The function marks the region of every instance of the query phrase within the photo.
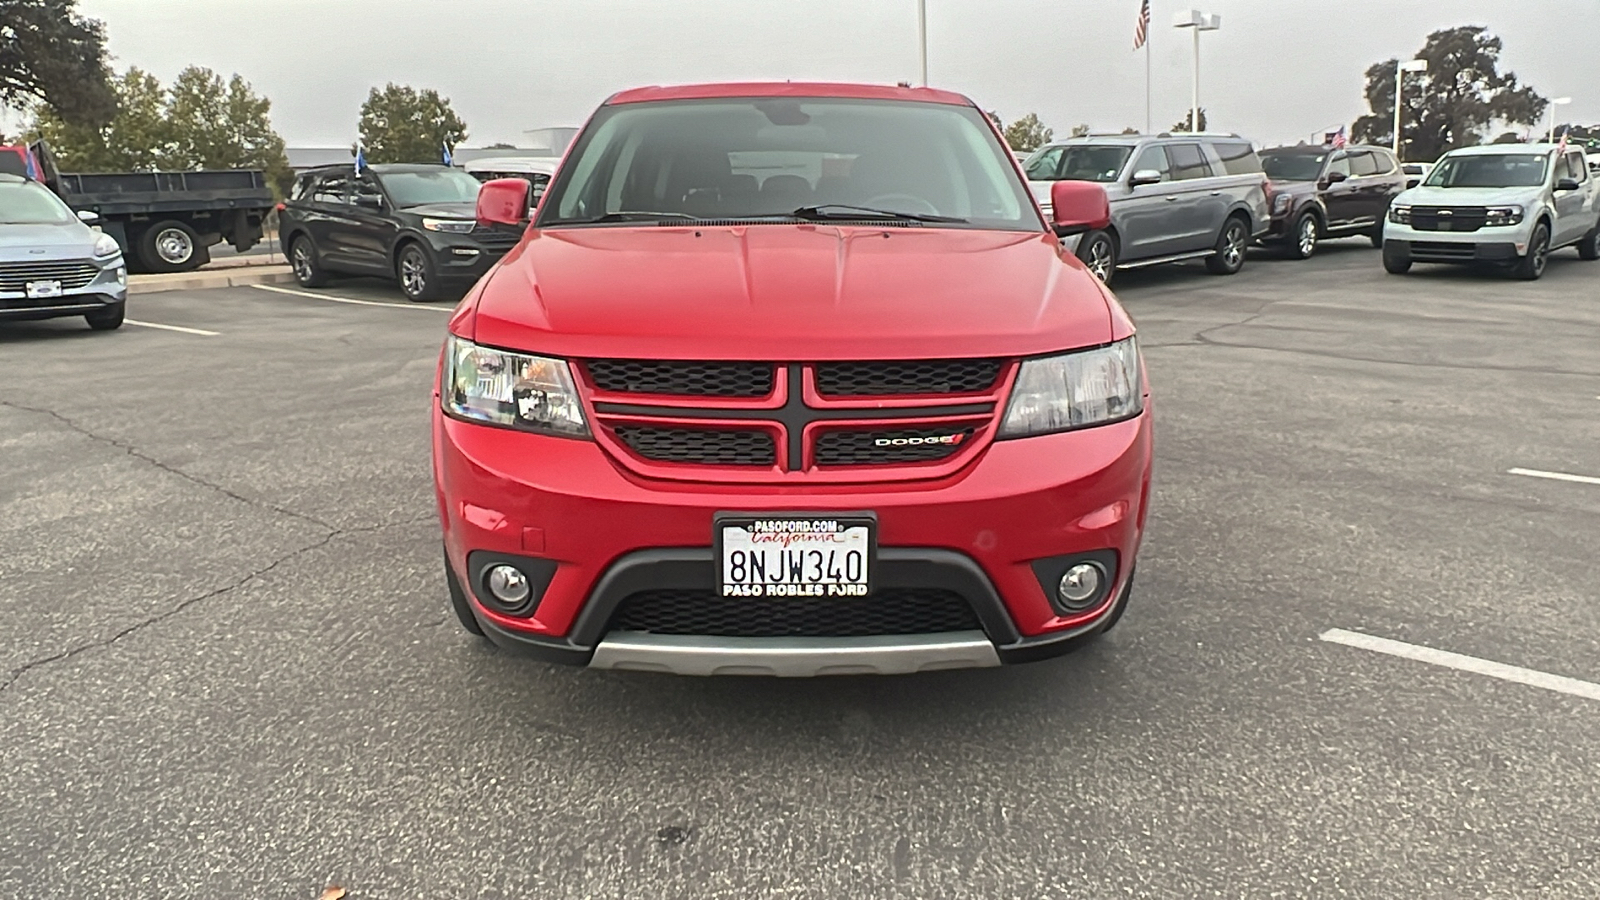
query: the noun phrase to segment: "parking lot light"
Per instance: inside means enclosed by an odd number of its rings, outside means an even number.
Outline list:
[[[1201,130],[1199,119],[1200,102],[1199,97],[1200,67],[1200,32],[1220,30],[1220,15],[1206,13],[1193,9],[1178,12],[1173,19],[1173,28],[1193,28],[1193,74],[1190,131],[1197,132]]]

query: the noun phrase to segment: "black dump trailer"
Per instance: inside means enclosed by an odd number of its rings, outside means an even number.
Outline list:
[[[46,144],[32,145],[42,181],[76,211],[89,210],[100,216],[99,226],[121,244],[131,272],[178,272],[194,270],[210,261],[209,247],[225,241],[242,253],[263,238],[263,224],[276,203],[263,170],[78,174],[58,172]]]

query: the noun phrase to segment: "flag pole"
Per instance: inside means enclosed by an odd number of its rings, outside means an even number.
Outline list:
[[[928,87],[928,81],[926,5],[926,0],[918,0],[918,19],[920,74],[922,87]]]
[[[1151,108],[1151,35],[1147,34],[1145,43],[1146,59],[1146,125],[1145,134],[1153,134],[1153,124]]]

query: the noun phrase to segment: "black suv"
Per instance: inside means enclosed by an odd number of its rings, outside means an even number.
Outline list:
[[[479,182],[466,172],[439,165],[382,164],[363,167],[358,174],[353,165],[319,168],[300,175],[287,202],[280,207],[280,235],[299,284],[309,287],[324,286],[330,274],[374,275],[395,279],[409,300],[426,301],[461,295],[521,237],[513,231],[479,225],[474,214]]]
[[[1267,234],[1261,238],[1262,244],[1282,246],[1292,258],[1310,258],[1321,239],[1367,235],[1374,247],[1382,247],[1382,225],[1392,200],[1407,187],[1407,178],[1393,154],[1383,147],[1360,145],[1342,147],[1304,145],[1263,150],[1259,155],[1272,190],[1271,220]]]

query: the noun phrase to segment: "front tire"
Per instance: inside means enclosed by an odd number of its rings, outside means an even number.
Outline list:
[[[325,287],[328,283],[328,278],[318,259],[316,250],[309,237],[299,234],[290,241],[289,257],[298,284],[303,287],[312,288]]]
[[[420,244],[412,243],[406,245],[399,254],[396,265],[396,274],[403,292],[407,298],[415,302],[425,302],[439,299],[440,295],[436,270],[433,260]]]
[[[1581,259],[1591,261],[1600,259],[1600,223],[1595,228],[1586,234],[1576,247]]]
[[[1530,238],[1527,252],[1515,265],[1513,270],[1516,277],[1522,280],[1530,281],[1539,279],[1544,274],[1549,250],[1549,230],[1546,224],[1539,222],[1535,227]]]
[[[1231,217],[1224,225],[1216,245],[1215,252],[1205,260],[1207,269],[1213,274],[1222,275],[1234,275],[1243,268],[1246,250],[1251,238],[1247,224],[1242,218]]]
[[[1389,274],[1402,275],[1410,271],[1412,262],[1408,251],[1401,249],[1400,245],[1390,242],[1384,242],[1382,251],[1384,268]]]
[[[125,300],[109,306],[103,309],[85,314],[85,320],[90,328],[97,331],[107,331],[119,329],[124,322],[125,310]]]
[[[1316,253],[1319,237],[1319,224],[1314,213],[1308,211],[1303,213],[1297,218],[1289,235],[1287,246],[1288,254],[1291,258],[1301,260],[1309,259]]]
[[[1084,264],[1103,284],[1110,285],[1114,277],[1117,263],[1117,251],[1114,239],[1106,232],[1097,230],[1088,233],[1079,245],[1076,255]]]

